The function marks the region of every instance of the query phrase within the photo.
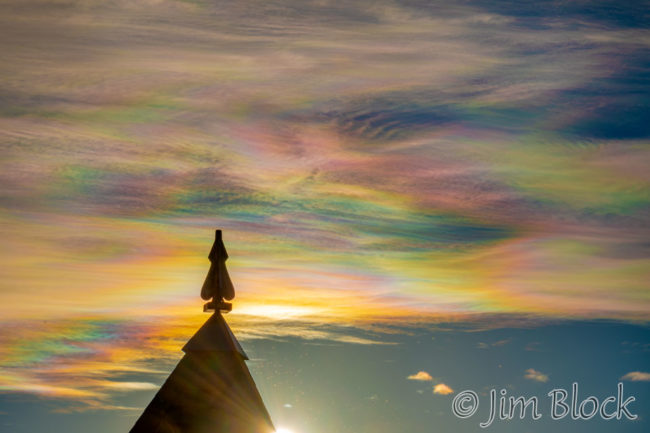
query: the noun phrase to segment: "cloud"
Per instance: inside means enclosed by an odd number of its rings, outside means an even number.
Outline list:
[[[265,308],[249,308],[250,317],[232,316],[241,338],[276,338],[286,336],[360,344],[383,344],[381,336],[348,331],[346,325],[460,314],[520,313],[547,317],[648,319],[648,301],[638,301],[648,282],[647,211],[649,147],[639,140],[647,137],[647,34],[633,26],[645,16],[634,7],[594,16],[590,7],[548,17],[537,5],[511,17],[509,3],[481,1],[482,7],[423,1],[397,2],[341,2],[339,7],[296,1],[249,8],[200,2],[200,6],[160,0],[156,13],[125,15],[124,1],[73,0],[56,3],[69,20],[53,20],[50,8],[10,8],[0,18],[0,41],[19,41],[21,49],[3,52],[0,136],[4,157],[0,160],[1,302],[3,320],[26,320],[36,326],[74,311],[113,315],[121,320],[60,324],[43,334],[26,328],[18,338],[0,337],[0,353],[11,374],[0,376],[0,389],[104,402],[118,388],[151,387],[151,382],[104,385],[120,371],[146,372],[145,352],[167,360],[183,343],[169,340],[169,325],[137,326],[128,321],[153,322],[162,306],[194,296],[205,275],[212,227],[224,227],[232,259],[228,265],[238,290],[238,311],[253,299]],[[548,377],[530,368],[525,378],[539,381]],[[17,327],[7,321],[0,335],[11,335]],[[43,293],[56,293],[56,302],[42,302]],[[540,15],[531,26],[529,9]],[[152,2],[137,2],[144,12]],[[647,374],[635,371],[626,381]]]
[[[101,382],[101,386],[111,389],[122,391],[130,391],[151,390],[158,389],[160,386],[153,383],[147,382],[127,382],[109,381]]]
[[[443,383],[441,383],[434,386],[433,391],[434,394],[445,395],[446,395],[450,394],[454,392],[452,388],[451,388],[447,385]]]
[[[420,1],[264,2],[260,8],[210,2],[65,0],[45,8],[9,7],[0,17],[0,39],[21,48],[3,50],[0,97],[0,239],[0,275],[0,392],[22,392],[81,402],[88,407],[109,407],[116,393],[152,389],[160,378],[146,359],[171,360],[200,323],[178,326],[179,315],[164,315],[160,308],[195,297],[205,274],[213,227],[223,227],[232,259],[227,263],[238,291],[231,325],[240,339],[298,337],[313,343],[391,344],[389,336],[348,326],[432,320],[441,316],[496,314],[495,326],[506,321],[500,313],[547,317],[648,319],[649,301],[638,298],[648,287],[648,239],[648,121],[648,39],[642,7],[600,8],[580,2],[557,9],[499,1],[445,2]],[[96,320],[51,321],[76,311],[103,316]],[[549,376],[529,368],[524,377],[545,383]],[[429,386],[433,378],[424,371],[407,377]],[[649,373],[630,372],[621,380],[644,381]],[[496,350],[504,341],[479,343],[479,348]],[[437,384],[434,394],[453,392],[447,385]],[[55,293],[56,302],[42,302],[44,293]]]
[[[641,61],[649,38],[631,26],[602,30],[599,18],[580,8],[547,22],[545,13],[531,29],[502,8],[425,2],[349,2],[335,7],[289,2],[250,8],[235,6],[180,6],[182,2],[160,1],[155,15],[140,23],[123,19],[122,1],[99,7],[102,1],[65,1],[70,20],[63,25],[38,8],[13,8],[1,17],[0,39],[19,42],[33,57],[8,50],[0,72],[5,79],[0,132],[5,157],[0,163],[0,226],[6,227],[0,260],[5,266],[0,301],[12,317],[27,308],[49,313],[55,308],[94,311],[164,294],[182,296],[189,267],[197,265],[207,227],[219,226],[236,235],[234,257],[250,269],[273,268],[283,275],[262,298],[294,286],[306,304],[341,305],[317,299],[318,286],[344,287],[358,299],[377,301],[384,318],[397,296],[419,314],[451,310],[472,313],[509,311],[557,316],[647,317],[648,308],[637,300],[647,280],[646,245],[630,240],[644,237],[648,150],[635,140],[648,134],[645,118],[647,65]],[[236,282],[244,291],[266,286],[258,276]],[[306,279],[323,267],[330,267],[327,284]],[[44,287],[59,295],[55,305],[38,302]],[[85,38],[89,25],[104,29]],[[577,225],[585,232],[572,238]]]
[[[528,351],[533,351],[537,352],[542,350],[539,348],[541,347],[541,343],[539,342],[530,342],[525,346],[525,350]]]
[[[547,382],[550,378],[545,374],[532,368],[530,368],[526,370],[525,378],[531,380],[539,382]]]
[[[650,373],[637,371],[633,371],[635,372],[630,372],[621,377],[621,380],[634,381],[634,382],[643,381],[650,381]]]
[[[410,380],[423,381],[432,381],[433,377],[428,373],[424,371],[419,371],[418,373],[409,376],[406,378]]]
[[[503,346],[509,343],[510,343],[511,339],[505,339],[497,341],[490,343],[478,342],[477,344],[477,348],[482,349],[487,349],[491,347],[498,347]]]
[[[6,369],[0,369],[0,393],[24,393],[67,401],[78,411],[98,409],[116,409],[115,402],[126,392],[156,390],[164,377],[169,374],[185,342],[201,325],[203,317],[196,314],[197,308],[193,306],[190,313],[177,305],[170,311],[159,310],[160,317],[146,321],[129,321],[109,316],[41,321],[34,323],[27,321],[12,322],[11,326],[14,332],[0,335],[0,365]],[[233,314],[228,318],[233,330],[240,340],[298,338],[317,344],[336,342],[342,344],[395,344],[387,341],[389,334],[315,322],[307,317],[292,317],[286,320],[250,315],[267,311],[250,308],[247,314]],[[160,368],[152,368],[153,363]]]

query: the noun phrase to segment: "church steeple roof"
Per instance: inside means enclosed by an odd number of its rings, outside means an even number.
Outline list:
[[[246,365],[247,356],[223,317],[221,311],[230,311],[214,299],[215,311],[183,348],[185,354],[135,424],[129,433],[273,433],[275,429],[254,381]],[[225,252],[219,231],[214,245]]]
[[[185,345],[182,350],[186,353],[195,352],[234,352],[238,354],[245,360],[249,359],[222,316],[219,312],[214,313]]]

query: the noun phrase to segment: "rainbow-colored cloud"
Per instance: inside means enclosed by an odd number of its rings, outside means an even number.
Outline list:
[[[142,349],[164,355],[168,342],[137,349],[131,341],[172,332],[169,323],[199,308],[198,294],[214,229],[222,227],[231,258],[228,263],[237,291],[235,313],[247,318],[249,336],[268,335],[253,318],[282,318],[303,323],[270,327],[277,334],[310,335],[310,324],[371,326],[487,314],[551,318],[599,318],[647,321],[650,308],[648,247],[649,163],[647,31],[639,27],[635,5],[613,15],[572,5],[561,15],[524,9],[503,10],[501,2],[425,2],[268,2],[233,2],[217,7],[210,2],[77,0],[66,2],[15,2],[0,18],[3,61],[0,70],[0,146],[1,324],[6,330],[21,322],[20,339],[2,338],[0,388],[100,398],[112,389],[150,386],[136,381],[116,385],[96,362],[138,369]],[[62,375],[68,368],[84,378],[84,384],[72,389]],[[53,320],[62,329],[41,330],[35,319]],[[78,363],[79,355],[89,351],[91,364]],[[140,319],[155,323],[140,335]],[[113,341],[114,335],[131,335],[129,342]],[[64,360],[44,368],[43,359]],[[344,338],[324,331],[318,337]]]

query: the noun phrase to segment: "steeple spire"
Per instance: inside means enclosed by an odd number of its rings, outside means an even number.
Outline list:
[[[234,288],[225,264],[228,256],[222,237],[222,230],[216,230],[214,243],[208,257],[211,263],[209,270],[201,290],[201,297],[205,300],[213,299],[204,305],[204,311],[230,311],[232,308],[232,304],[223,301],[225,300],[232,300],[235,295]]]

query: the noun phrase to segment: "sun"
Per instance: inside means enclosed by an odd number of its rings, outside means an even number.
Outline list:
[[[294,433],[294,432],[288,429],[284,428],[279,428],[277,429],[276,429],[275,433]]]

